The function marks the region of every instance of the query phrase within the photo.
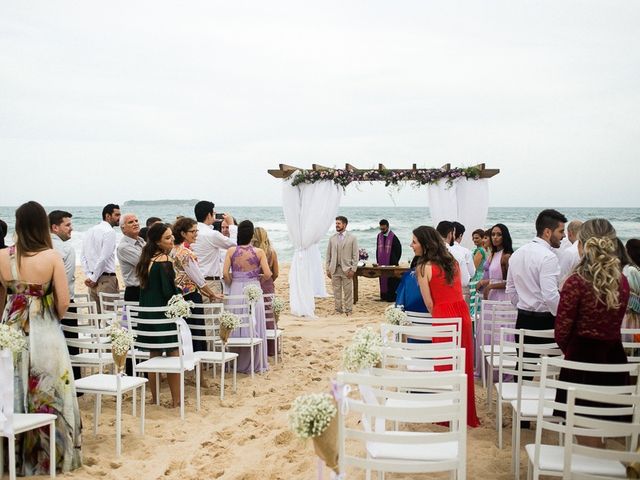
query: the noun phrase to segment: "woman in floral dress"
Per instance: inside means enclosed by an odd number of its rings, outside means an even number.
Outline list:
[[[69,305],[69,294],[65,271],[61,257],[52,247],[47,214],[40,204],[32,201],[24,204],[16,210],[16,245],[0,251],[0,280],[6,289],[6,295],[0,295],[0,306],[4,305],[2,322],[22,333],[27,341],[27,349],[16,356],[14,366],[14,412],[19,413],[48,413],[57,415],[56,426],[56,466],[58,471],[67,472],[82,466],[81,443],[81,419],[76,396],[73,374],[66,344],[60,325],[60,320],[66,312]],[[48,474],[50,462],[49,453],[49,429],[36,429],[17,436],[16,447],[16,466],[18,475],[30,476]]]

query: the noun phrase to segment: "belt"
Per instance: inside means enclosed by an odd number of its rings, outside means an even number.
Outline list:
[[[205,280],[215,280],[217,281],[221,280],[221,277],[217,276],[205,276]]]
[[[115,273],[106,272],[101,275],[102,276],[116,276],[116,273]]]

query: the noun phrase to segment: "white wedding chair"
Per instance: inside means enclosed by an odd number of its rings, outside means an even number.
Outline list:
[[[125,393],[132,392],[133,416],[136,417],[136,389],[141,388],[141,402],[140,434],[144,434],[145,411],[144,406],[146,378],[125,376],[118,374],[107,374],[103,371],[105,366],[113,364],[110,341],[110,326],[115,319],[115,313],[105,313],[107,314],[79,315],[79,319],[86,319],[90,321],[89,325],[81,325],[77,327],[62,326],[63,330],[79,333],[79,339],[67,339],[67,345],[72,346],[77,346],[87,351],[72,357],[72,365],[98,368],[98,373],[83,377],[74,381],[76,392],[96,395],[94,411],[94,436],[98,433],[99,418],[101,413],[101,403],[102,395],[116,396],[116,418],[115,422],[116,436],[116,456],[121,456],[121,450],[122,399]],[[79,358],[75,363],[73,357]]]
[[[449,471],[459,479],[464,479],[466,475],[466,374],[409,374],[393,375],[386,371],[381,375],[346,373],[337,374],[337,389],[340,396],[338,404],[338,439],[340,472],[345,475],[349,474],[348,466],[366,471],[366,478],[370,478],[371,471],[378,471],[379,479],[384,472],[417,473]],[[421,424],[441,422],[450,422],[450,430],[445,432],[387,430],[386,421],[396,424],[402,423]],[[361,421],[355,428],[347,427],[347,417],[349,413],[362,414]],[[417,403],[399,408],[387,405],[390,399]],[[433,403],[427,406],[421,398],[428,394],[410,392],[432,390],[428,395],[433,397]],[[352,398],[347,394],[357,386],[361,398]]]
[[[145,307],[129,305],[125,307],[130,331],[136,335],[132,351],[133,375],[140,373],[156,374],[156,400],[159,405],[160,393],[159,373],[174,373],[180,375],[180,416],[184,420],[184,397],[185,387],[184,376],[186,371],[195,369],[196,393],[196,410],[200,411],[200,361],[193,354],[190,330],[183,318],[165,318],[168,307]],[[140,348],[158,350],[178,350],[179,356],[156,356],[138,363],[136,351]],[[143,337],[170,337],[176,335],[176,341],[157,343],[146,343],[139,339]],[[160,331],[151,331],[140,329],[142,325],[155,325],[164,324],[168,326],[168,330]],[[160,318],[144,319],[139,316],[140,313],[154,313]]]
[[[401,325],[394,325],[387,323],[381,323],[380,326],[383,343],[391,342],[414,343],[423,344],[428,343],[432,343],[434,339],[440,339],[438,345],[442,347],[446,344],[451,344],[459,347],[461,342],[461,318],[442,319],[437,319],[445,321],[441,324],[423,324]],[[410,342],[414,340],[417,342]]]
[[[640,432],[640,396],[636,395],[602,393],[584,389],[570,388],[567,392],[566,439],[564,450],[563,480],[590,480],[608,478],[629,478],[631,473],[625,465],[640,465],[640,453],[637,449]],[[626,448],[622,450],[584,446],[577,443],[575,439],[577,435],[583,437],[595,437],[603,440],[608,438],[625,439]],[[600,417],[610,417],[616,415],[623,415],[631,417],[631,422],[622,422],[607,418],[589,418],[584,415],[596,415]],[[609,405],[607,406],[582,406],[585,401]],[[597,463],[597,470],[587,468],[588,463]],[[610,474],[616,474],[617,476],[602,475],[605,465]]]
[[[111,366],[113,362],[110,347],[110,336],[107,328],[115,321],[115,313],[77,313],[67,312],[63,320],[73,320],[77,322],[77,327],[61,322],[63,332],[76,335],[72,337],[65,335],[65,339],[68,347],[79,349],[79,354],[70,355],[71,367],[83,367],[103,373],[104,367]]]
[[[251,378],[254,379],[255,361],[255,349],[258,348],[258,353],[260,369],[262,372],[265,367],[263,363],[263,350],[265,347],[265,343],[262,337],[257,336],[255,312],[247,300],[245,295],[224,295],[224,309],[238,316],[241,322],[238,328],[240,329],[244,328],[248,330],[248,335],[244,336],[234,336],[230,337],[227,344],[227,348],[248,348],[250,353],[250,358]]]
[[[627,353],[627,361],[636,363],[640,362],[640,328],[621,328],[621,336],[623,347]]]
[[[275,365],[277,365],[279,355],[283,358],[283,342],[284,330],[275,325],[274,328],[266,328],[267,344],[270,342],[274,342],[274,357]],[[275,298],[275,294],[263,294],[265,313],[267,316],[270,312],[275,323],[275,316],[273,313],[273,303]]]
[[[49,427],[49,463],[50,478],[56,478],[56,429],[55,425],[57,418],[55,414],[33,413],[14,413],[14,401],[13,380],[14,376],[13,353],[8,350],[0,350],[0,380],[2,380],[2,387],[0,391],[0,480],[3,476],[4,468],[3,437],[7,438],[8,448],[9,480],[16,480],[16,454],[15,447],[16,435],[32,430]]]
[[[220,317],[224,310],[223,303],[216,303],[214,304],[194,304],[190,318],[203,320],[204,325],[200,325],[188,324],[191,331],[193,340],[201,340],[207,343],[208,351],[194,351],[194,356],[203,364],[211,364],[213,367],[213,375],[215,380],[216,374],[216,365],[221,365],[220,394],[220,400],[224,399],[225,381],[225,370],[228,363],[232,364],[233,380],[233,391],[237,392],[237,360],[238,354],[233,352],[227,352],[226,348],[219,335],[220,323]],[[195,313],[195,308],[202,309],[203,313],[199,314]],[[215,350],[216,346],[221,346],[220,351]]]
[[[405,310],[405,314],[407,315],[409,321],[413,324],[418,324],[431,325],[433,320],[431,313],[427,312],[417,312],[413,311]]]
[[[640,373],[640,364],[600,364],[568,361],[558,357],[541,359],[540,387],[566,390],[569,394],[571,389],[587,389],[595,394],[603,394],[625,395],[629,397],[627,401],[619,400],[610,403],[621,405],[634,406],[634,409],[624,408],[616,408],[588,407],[574,404],[573,413],[578,414],[616,415],[635,414],[637,424],[637,397],[640,392],[638,380]],[[565,468],[565,455],[569,455],[569,468],[577,473],[587,473],[609,477],[626,478],[626,471],[621,464],[582,454],[572,446],[566,451],[566,446],[545,444],[542,440],[543,430],[556,432],[566,438],[565,445],[570,443],[568,428],[562,415],[555,414],[563,411],[567,415],[569,404],[545,398],[541,393],[537,403],[535,443],[526,445],[525,450],[528,457],[528,478],[538,479],[541,475],[548,476],[564,476]],[[561,369],[570,369],[576,371],[601,372],[609,374],[628,373],[634,380],[633,385],[615,386],[588,385],[558,380],[557,374]],[[611,430],[618,428],[619,436],[624,436],[632,429],[626,429],[630,424],[615,422],[618,426],[607,427],[605,422],[576,416],[572,419],[577,427],[572,433],[589,436],[608,437]],[[633,440],[630,446],[637,446],[637,440]],[[589,432],[589,428],[603,429]],[[517,463],[516,478],[520,467]]]
[[[117,293],[100,292],[98,293],[100,312],[103,313],[116,310],[113,307],[113,302],[117,300],[124,300],[124,291],[120,291]]]

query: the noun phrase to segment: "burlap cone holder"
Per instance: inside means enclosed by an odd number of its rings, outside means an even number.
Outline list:
[[[315,452],[318,457],[323,460],[327,467],[334,471],[337,474],[339,474],[339,467],[338,463],[339,457],[338,434],[338,430],[337,413],[332,419],[326,429],[318,436],[312,438]]]
[[[233,330],[229,328],[224,325],[221,325],[220,328],[219,334],[222,341],[226,344],[228,341],[230,334]]]
[[[125,369],[127,355],[126,353],[121,355],[112,350],[112,355],[116,369],[116,374],[120,374],[124,373]]]

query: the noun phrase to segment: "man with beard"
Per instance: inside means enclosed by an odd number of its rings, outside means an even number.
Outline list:
[[[402,253],[401,243],[395,234],[390,230],[389,223],[386,219],[382,219],[379,223],[380,232],[377,237],[376,261],[378,265],[387,265],[398,266]],[[380,287],[380,297],[382,301],[393,302],[396,300],[396,292],[400,279],[391,277],[382,277],[379,279]]]

